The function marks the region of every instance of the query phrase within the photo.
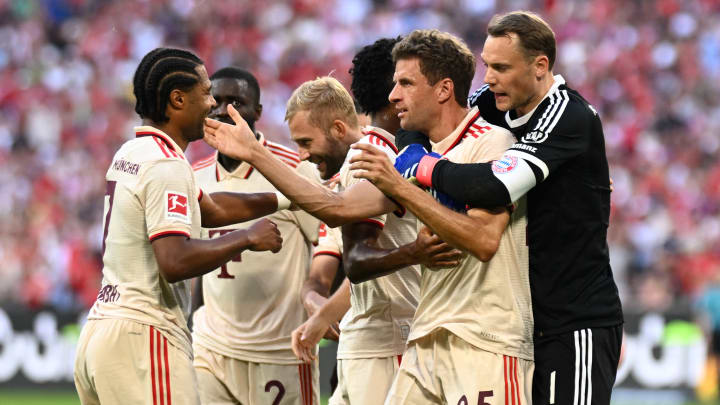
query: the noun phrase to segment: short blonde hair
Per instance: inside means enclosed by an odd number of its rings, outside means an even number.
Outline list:
[[[328,134],[332,124],[336,119],[344,122],[353,128],[359,127],[353,99],[339,81],[326,75],[304,83],[295,90],[288,101],[285,117],[285,121],[290,121],[299,111],[309,111],[309,123]]]

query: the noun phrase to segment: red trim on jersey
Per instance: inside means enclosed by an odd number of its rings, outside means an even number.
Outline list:
[[[201,188],[199,191],[198,202],[200,202],[201,201],[203,196],[204,196],[204,194]]]
[[[247,173],[244,178],[244,179],[248,179],[254,170],[254,168],[252,167],[250,167]]]
[[[278,158],[284,163],[293,168],[297,168],[297,163],[288,159],[282,157]]]
[[[190,239],[190,235],[186,232],[182,231],[164,231],[166,232],[162,232],[155,234],[151,235],[149,238],[150,242],[154,242],[153,241],[163,237],[172,236],[185,236]]]
[[[186,160],[183,156],[176,151],[171,141],[167,139],[162,135],[158,133],[152,132],[137,132],[136,135],[137,138],[148,136],[152,136],[154,140],[158,143],[165,154],[169,158],[168,152],[174,156],[181,159]],[[168,149],[162,147],[165,145]],[[160,141],[162,142],[158,142],[158,138]]]
[[[470,127],[470,126],[474,124],[477,119],[480,115],[480,114],[479,110],[469,121],[466,125],[464,129],[460,132],[459,136],[455,139],[451,145],[446,151],[442,153],[442,156],[446,154],[456,146],[463,138]]]
[[[401,365],[402,359],[402,355],[397,355],[398,365],[399,366]]]
[[[216,181],[220,182],[220,175],[218,166],[217,163],[215,167],[216,169]]]
[[[386,137],[374,131],[371,130],[366,132],[366,134],[375,136],[379,138],[386,143],[385,147],[386,146],[390,147],[397,155],[399,152],[397,148],[394,143],[389,141]]]
[[[169,368],[168,351],[167,342],[167,338],[163,337],[164,350],[165,364],[165,376],[166,380],[167,400],[167,405],[171,405],[171,392],[170,385]]]
[[[382,229],[384,228],[384,224],[381,222],[377,220],[368,218],[369,219],[364,219],[358,222],[364,223],[368,223],[373,224],[379,227]]]
[[[152,387],[153,401],[153,405],[157,405],[156,390],[155,372],[154,353],[154,334],[155,332],[154,327],[150,326],[150,356],[151,368],[150,366],[151,372]]]
[[[169,153],[164,145],[161,140],[153,136],[152,138],[156,143],[159,147],[160,149],[167,158],[169,158],[171,157]]]
[[[332,251],[318,251],[313,254],[313,258],[314,257],[321,255],[327,255],[336,257],[341,259],[342,257],[343,256],[339,253]]]
[[[269,151],[274,154],[288,159],[296,163],[300,163],[300,161],[299,157],[295,157],[286,152],[278,150],[270,149],[272,148],[268,147]]]
[[[195,170],[206,167],[210,165],[215,162],[216,156],[215,152],[214,153],[210,155],[200,159],[193,164],[192,166]]]
[[[276,151],[281,152],[298,159],[299,161],[299,153],[291,149],[278,144],[272,143],[267,143],[265,146],[268,148],[273,149],[273,151]]]

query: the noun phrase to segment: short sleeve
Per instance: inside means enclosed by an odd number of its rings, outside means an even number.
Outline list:
[[[161,160],[151,165],[144,171],[138,191],[138,197],[144,206],[148,237],[152,241],[163,236],[176,235],[184,235],[190,238],[192,219],[192,199],[197,198],[197,191],[190,168],[185,162],[178,160]]]
[[[313,256],[324,255],[329,255],[341,258],[342,256],[342,239],[338,237],[341,232],[339,228],[333,229],[327,227],[324,223],[320,223],[318,231],[318,243],[314,250]]]

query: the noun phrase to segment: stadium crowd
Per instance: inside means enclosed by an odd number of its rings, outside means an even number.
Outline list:
[[[36,307],[50,305],[60,309],[85,309],[94,302],[100,281],[104,176],[113,153],[139,122],[133,110],[132,75],[141,56],[157,46],[170,45],[193,49],[205,62],[209,72],[230,64],[246,67],[257,75],[262,92],[263,116],[257,126],[272,140],[291,145],[284,118],[285,104],[293,89],[303,81],[331,73],[349,88],[349,69],[354,52],[380,37],[393,37],[418,28],[437,28],[458,34],[479,56],[488,19],[496,12],[523,8],[541,13],[555,29],[559,46],[556,71],[591,102],[602,116],[614,187],[609,240],[612,264],[625,308],[662,309],[679,297],[694,297],[720,269],[720,3],[712,0],[681,0],[579,2],[556,0],[533,1],[411,0],[250,0],[240,3],[227,0],[100,1],[84,0],[0,0],[0,241],[0,300]],[[210,154],[210,148],[200,143],[188,149],[191,162]],[[480,62],[474,88],[480,86],[483,70]]]

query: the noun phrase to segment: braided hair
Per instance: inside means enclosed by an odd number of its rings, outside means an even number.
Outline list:
[[[256,106],[260,104],[260,90],[258,82],[255,76],[250,72],[244,69],[232,66],[228,66],[217,71],[210,76],[210,80],[226,78],[234,79],[246,82],[249,88],[253,90],[255,96],[253,100]]]
[[[133,90],[136,100],[135,110],[141,118],[147,118],[157,123],[164,123],[170,119],[164,114],[171,90],[177,89],[188,91],[199,82],[200,78],[196,70],[197,66],[203,65],[203,61],[192,52],[173,48],[157,48],[145,55],[134,74],[133,83]]]
[[[353,67],[348,71],[352,76],[351,91],[364,113],[371,114],[377,113],[389,104],[388,97],[394,86],[393,79],[395,65],[391,52],[395,44],[400,41],[403,37],[395,38],[382,38],[373,43],[362,48],[355,56],[352,61]]]

